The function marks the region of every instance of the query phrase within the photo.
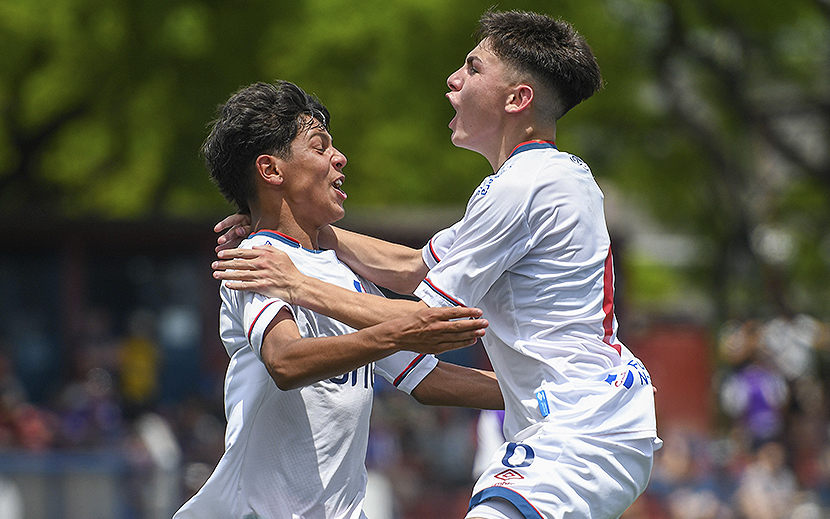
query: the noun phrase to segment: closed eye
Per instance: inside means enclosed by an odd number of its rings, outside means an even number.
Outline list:
[[[475,74],[479,72],[477,68],[474,64],[474,62],[478,59],[470,55],[470,57],[468,57],[466,61],[468,73],[471,75]]]
[[[312,148],[319,153],[323,154],[327,151],[330,146],[331,142],[325,134],[317,134],[312,137],[310,144]]]

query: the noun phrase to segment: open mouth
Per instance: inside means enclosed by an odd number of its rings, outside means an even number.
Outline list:
[[[450,95],[448,92],[447,97],[447,98],[450,102],[452,108],[453,108],[454,112],[453,117],[449,123],[448,122],[448,126],[452,129],[455,122],[458,117],[458,110],[455,104],[450,97]]]
[[[343,185],[343,178],[339,178],[334,181],[331,185],[345,197],[346,196],[345,192],[341,189],[342,183]]]

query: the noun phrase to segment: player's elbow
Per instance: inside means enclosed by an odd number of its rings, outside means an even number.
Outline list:
[[[294,388],[288,379],[272,374],[272,378],[278,388],[283,391],[288,391]]]
[[[296,377],[293,377],[287,374],[274,372],[270,372],[272,378],[279,389],[285,391],[296,389],[304,385],[301,380]]]
[[[307,373],[303,372],[301,367],[302,363],[292,354],[294,341],[277,341],[274,333],[267,333],[263,340],[260,352],[261,360],[269,374],[279,389],[286,391],[307,385],[305,380]]]
[[[280,390],[286,391],[298,388],[304,386],[304,380],[295,371],[291,369],[290,364],[285,362],[281,362],[276,359],[267,360],[263,358],[267,370],[272,379]]]
[[[428,269],[421,258],[420,253],[410,261],[402,263],[402,267],[400,273],[400,285],[401,293],[406,294],[412,294],[426,276]]]

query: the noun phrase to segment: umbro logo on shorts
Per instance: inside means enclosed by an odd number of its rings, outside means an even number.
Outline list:
[[[524,479],[524,476],[512,469],[507,469],[493,476],[497,479],[504,481],[513,480]]]

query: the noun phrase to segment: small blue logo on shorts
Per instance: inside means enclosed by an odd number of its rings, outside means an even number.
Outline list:
[[[544,390],[540,390],[535,393],[535,395],[538,403],[539,409],[543,417],[549,416],[550,412],[548,404]]]

